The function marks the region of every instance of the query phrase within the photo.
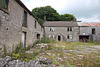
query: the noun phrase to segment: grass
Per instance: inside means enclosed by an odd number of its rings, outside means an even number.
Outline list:
[[[53,60],[53,64],[59,67],[88,67],[86,66],[91,67],[99,67],[100,65],[100,54],[99,50],[98,53],[95,53],[92,49],[93,49],[95,48],[91,48],[89,47],[92,46],[100,45],[100,44],[97,44],[93,42],[91,43],[74,42],[70,42],[60,41],[60,42],[53,40],[51,40],[47,38],[43,38],[43,39],[37,41],[32,45],[34,46],[29,46],[28,49],[29,49],[33,48],[33,52],[31,53],[25,53],[25,49],[23,48],[21,42],[12,53],[13,54],[9,55],[15,59],[17,59],[28,62],[28,61],[33,60],[37,60],[35,59],[39,60],[37,59],[42,56],[43,57],[45,57],[51,60],[52,62]],[[44,43],[48,44],[44,49],[36,48],[35,47],[36,44],[40,44],[38,43]],[[4,52],[6,55],[6,48]],[[90,49],[86,50],[87,49],[85,48],[90,48]],[[86,53],[89,51],[90,51],[90,53]],[[85,49],[86,51],[85,53],[84,51]]]
[[[93,67],[98,65],[99,67],[100,63],[99,65],[100,62],[100,59],[97,57],[100,56],[98,53],[93,53],[91,50],[87,50],[87,51],[91,51],[91,53],[87,54],[89,53],[84,53],[86,54],[79,52],[81,53],[75,53],[74,50],[81,51],[83,51],[87,48],[89,48],[89,46],[93,46],[100,45],[100,44],[92,43],[88,43],[74,42],[68,42],[62,41],[64,42],[60,42],[50,43],[51,45],[52,50],[48,51],[44,51],[45,53],[45,55],[38,55],[41,56],[45,57],[53,61],[53,65],[54,64],[59,67],[67,67],[65,66],[70,67],[72,66],[77,67],[83,67],[81,66],[85,67],[89,66],[87,67]],[[69,52],[64,52],[61,50],[72,50]],[[63,59],[63,61],[57,60],[58,57]],[[51,55],[46,54],[46,53],[50,53]],[[92,47],[91,49],[93,49]],[[57,44],[59,45],[56,45]],[[65,47],[62,47],[63,46]],[[65,58],[66,57],[68,58]]]

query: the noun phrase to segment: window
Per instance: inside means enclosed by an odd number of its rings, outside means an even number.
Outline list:
[[[67,30],[68,31],[72,31],[72,27],[68,27]]]
[[[50,27],[49,30],[50,31],[54,31],[54,27]]]
[[[69,35],[69,38],[72,39],[72,35]]]
[[[27,27],[27,13],[28,12],[24,11],[24,17],[22,26]]]
[[[69,35],[67,37],[69,40]]]
[[[69,30],[69,26],[67,30],[68,32]]]
[[[35,20],[34,28],[36,29],[37,23],[36,25],[36,21]]]
[[[51,35],[49,35],[49,38],[51,38]]]
[[[72,35],[68,35],[67,38],[68,39],[72,39]]]
[[[95,34],[95,29],[93,27],[92,32],[92,34]]]
[[[50,40],[51,39],[55,38],[54,37],[53,33],[52,35],[49,35]]]
[[[5,8],[3,9],[8,9],[9,0],[0,0],[0,7]]]
[[[72,31],[72,27],[70,27],[70,31]]]

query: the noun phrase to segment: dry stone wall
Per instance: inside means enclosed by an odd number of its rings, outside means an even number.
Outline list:
[[[0,58],[0,67],[57,67],[54,65],[52,65],[52,61],[49,60],[49,59],[41,57],[40,56],[39,61],[33,60],[35,61],[31,61],[27,63],[28,62],[23,62],[20,60],[12,60],[14,59],[9,56],[4,57],[6,58]]]

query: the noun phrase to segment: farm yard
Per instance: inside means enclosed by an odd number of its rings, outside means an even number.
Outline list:
[[[42,57],[50,59],[52,62],[53,60],[53,64],[59,67],[100,67],[100,44],[90,43],[73,42],[63,42],[65,41],[59,42],[56,41],[51,43],[46,43],[36,44],[35,47],[25,52],[29,54],[31,53],[35,53],[36,55],[35,59],[36,58],[38,60],[39,60],[38,58]]]

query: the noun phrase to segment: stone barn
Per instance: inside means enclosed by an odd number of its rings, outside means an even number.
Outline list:
[[[5,45],[6,45],[8,52],[11,51],[12,47],[17,47],[15,46],[21,42],[23,43],[23,47],[27,48],[29,46],[27,45],[32,45],[35,41],[42,38],[44,34],[44,29],[42,25],[40,24],[39,23],[34,17],[32,14],[20,0],[0,0],[0,48],[2,48],[4,44]]]
[[[86,23],[86,22],[83,24],[78,25],[80,26],[80,31],[79,40],[83,42],[87,42],[89,40],[94,41],[98,41],[99,40],[100,42],[100,23],[95,23],[97,22],[93,23],[94,22],[90,23]]]

